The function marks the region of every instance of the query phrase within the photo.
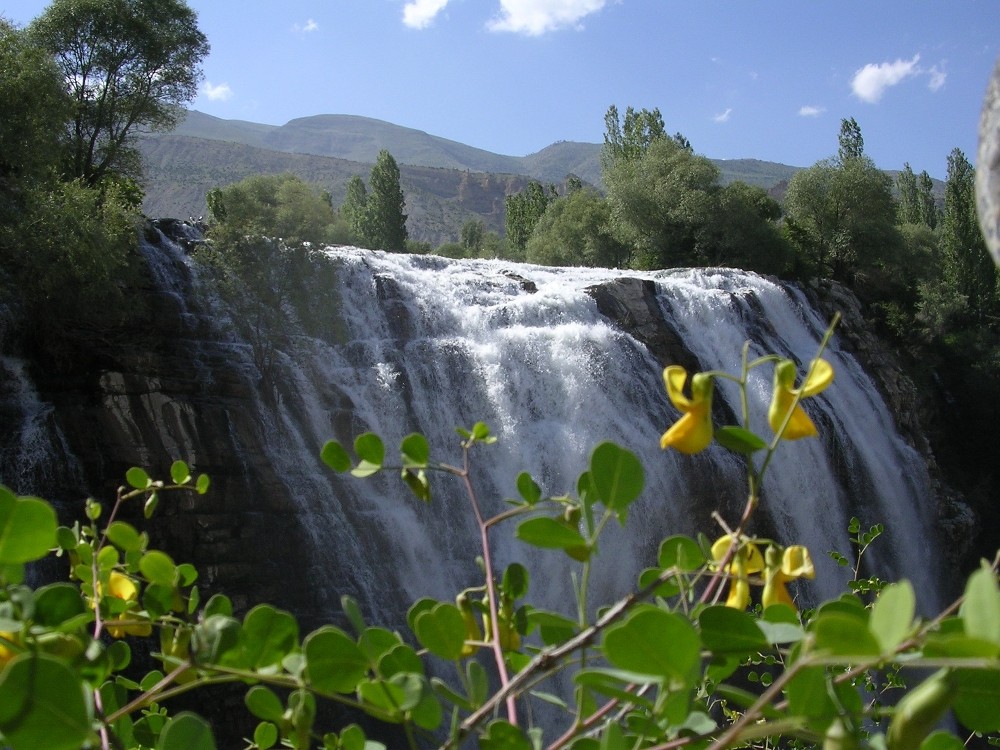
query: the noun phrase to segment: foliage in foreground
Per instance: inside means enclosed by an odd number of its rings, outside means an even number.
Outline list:
[[[378,750],[354,723],[329,732],[317,725],[317,700],[333,701],[400,728],[411,747],[606,750],[763,746],[773,741],[843,750],[861,747],[894,750],[944,750],[963,747],[957,735],[935,727],[949,709],[971,733],[1000,731],[1000,594],[995,567],[985,563],[969,577],[963,597],[930,620],[919,617],[911,584],[857,578],[861,556],[882,530],[853,521],[849,530],[856,553],[852,590],[805,613],[797,612],[788,584],[814,575],[810,551],[790,540],[754,538],[749,531],[763,478],[780,443],[817,434],[801,402],[832,386],[833,368],[818,355],[799,384],[794,362],[770,355],[749,362],[745,350],[740,373],[663,371],[667,394],[682,417],[662,435],[661,448],[696,454],[715,440],[747,461],[748,503],[735,524],[717,515],[718,538],[669,536],[631,594],[615,602],[590,602],[588,584],[593,566],[615,564],[597,554],[602,531],[611,523],[625,524],[645,481],[636,455],[609,441],[596,446],[572,493],[547,498],[527,472],[516,477],[518,496],[500,515],[485,518],[470,471],[473,454],[495,441],[483,423],[459,431],[461,460],[453,465],[432,459],[429,444],[417,433],[401,441],[399,462],[388,464],[382,439],[370,432],[355,439],[352,453],[331,440],[320,455],[329,468],[360,478],[393,470],[421,501],[431,502],[431,473],[449,474],[463,484],[480,534],[482,585],[457,592],[453,601],[418,600],[409,610],[407,634],[368,624],[355,601],[342,601],[353,633],[329,624],[303,636],[293,615],[262,603],[238,618],[226,596],[201,597],[196,569],[150,547],[148,534],[117,518],[124,504],[142,502],[148,520],[166,491],[209,491],[208,478],[175,461],[165,482],[133,467],[110,510],[89,499],[83,521],[60,527],[49,503],[0,489],[0,740],[13,750],[95,748],[215,749],[211,725],[193,712],[169,713],[170,698],[221,683],[244,684],[246,709],[259,721],[247,748]],[[576,606],[572,614],[544,610],[529,603],[530,575],[520,563],[495,571],[490,534],[509,521],[519,542],[568,557],[580,566],[565,590]],[[769,441],[750,431],[745,393],[751,370],[774,368]],[[739,425],[714,426],[711,407],[715,381],[734,380],[744,395]],[[52,554],[67,561],[70,580],[34,588],[24,584],[26,564]],[[563,710],[563,725],[531,726],[529,705],[542,700]],[[130,666],[133,650],[149,639],[160,668],[139,675]],[[557,695],[545,684],[556,674],[571,679],[571,695]]]

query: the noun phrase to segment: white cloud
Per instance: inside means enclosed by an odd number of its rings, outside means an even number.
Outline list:
[[[308,33],[316,31],[320,28],[318,24],[314,19],[308,19],[305,24],[294,24],[293,29],[296,32]]]
[[[928,83],[928,88],[933,92],[935,92],[942,88],[946,82],[947,74],[936,65],[930,68],[928,72],[930,79]]]
[[[727,108],[725,111],[716,115],[712,118],[714,122],[719,123],[724,123],[728,121],[732,113],[732,108]]]
[[[207,80],[202,84],[202,92],[210,101],[226,101],[233,97],[233,92],[230,86],[226,83],[214,84]]]
[[[918,53],[909,61],[898,59],[894,62],[888,62],[877,64],[867,64],[856,72],[851,83],[853,93],[863,101],[870,103],[876,103],[880,100],[887,88],[898,84],[907,78],[921,72],[917,65],[920,57]]]
[[[805,117],[817,117],[826,111],[825,107],[813,105],[805,105],[799,108],[798,115]]]
[[[600,10],[607,4],[607,0],[500,0],[501,4],[500,16],[489,23],[488,28],[493,31],[506,31],[534,36],[567,27],[577,28],[581,19]]]
[[[450,0],[412,0],[403,7],[403,21],[406,26],[417,29],[426,28],[433,20],[447,5]]]

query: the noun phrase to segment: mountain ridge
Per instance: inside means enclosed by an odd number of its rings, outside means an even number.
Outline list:
[[[214,117],[192,109],[170,133],[144,133],[139,142],[145,166],[145,214],[155,217],[201,216],[207,212],[205,194],[212,188],[233,183],[253,174],[290,172],[329,191],[336,206],[343,200],[347,181],[356,174],[366,178],[381,148],[390,151],[399,166],[407,207],[409,232],[413,239],[434,245],[457,240],[463,223],[478,218],[488,230],[503,233],[503,198],[524,188],[529,180],[562,185],[570,174],[602,190],[600,163],[601,144],[559,140],[528,156],[506,156],[410,128],[359,115],[325,114],[296,118],[280,126]],[[719,168],[721,183],[741,180],[779,193],[798,168],[754,159],[712,160]]]

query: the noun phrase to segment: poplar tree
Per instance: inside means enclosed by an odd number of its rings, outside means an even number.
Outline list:
[[[384,149],[379,152],[376,162],[371,171],[362,234],[366,245],[371,248],[399,252],[405,251],[408,234],[406,226],[405,201],[400,182],[400,173],[397,163],[388,151]]]

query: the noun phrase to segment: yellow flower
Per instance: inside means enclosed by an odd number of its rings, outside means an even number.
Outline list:
[[[730,561],[726,569],[731,577],[730,589],[725,606],[737,609],[746,609],[750,602],[749,574],[759,572],[764,569],[764,560],[757,545],[752,542],[744,540]],[[734,540],[731,535],[726,535],[716,540],[711,549],[713,559],[719,564],[725,558]]]
[[[762,603],[765,608],[776,603],[783,603],[795,610],[795,605],[786,587],[786,583],[797,578],[815,579],[815,570],[808,549],[801,545],[793,545],[781,551],[777,546],[768,547],[767,556],[765,582],[762,598]]]
[[[714,382],[712,376],[705,373],[696,373],[691,378],[691,399],[685,396],[683,389],[688,374],[682,366],[672,365],[664,369],[663,376],[667,392],[672,404],[684,414],[661,438],[660,444],[662,449],[673,448],[683,453],[692,454],[702,451],[712,442],[713,430],[711,420],[711,405]]]
[[[115,620],[122,622],[130,622],[126,625],[114,625],[108,622],[107,631],[114,638],[121,638],[126,635],[149,636],[152,631],[151,623],[145,618],[134,612],[124,611],[116,616]],[[107,588],[109,595],[129,602],[138,600],[138,588],[135,582],[127,576],[116,571],[111,571]]]
[[[13,649],[4,641],[0,639],[0,670],[18,653]],[[0,638],[5,639],[10,642],[15,642],[16,640],[15,634],[7,631],[0,631]]]
[[[805,383],[798,389],[794,388],[796,369],[795,363],[790,360],[781,360],[776,364],[774,374],[774,389],[768,415],[769,425],[776,432],[780,429],[796,396],[801,399],[818,394],[832,382],[834,375],[833,367],[824,359],[815,359],[810,366],[811,371]],[[782,435],[783,439],[790,440],[817,435],[816,426],[797,403]]]

